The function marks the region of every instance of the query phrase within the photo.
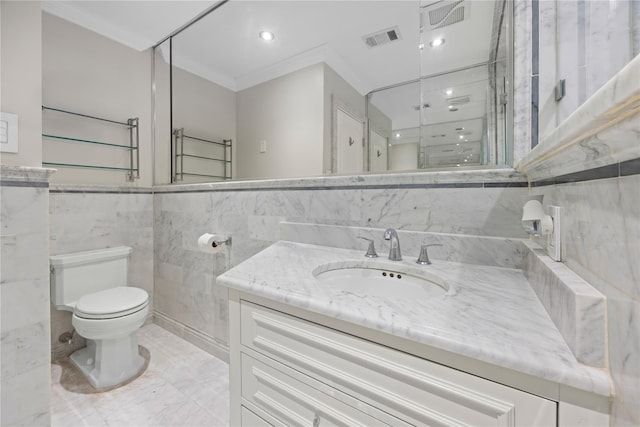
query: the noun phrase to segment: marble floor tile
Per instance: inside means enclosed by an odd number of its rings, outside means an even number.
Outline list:
[[[74,427],[78,426],[115,427],[143,426],[188,427],[210,426],[221,427],[229,425],[229,390],[228,365],[189,343],[154,324],[145,325],[138,333],[139,343],[150,351],[150,360],[148,368],[140,377],[128,384],[105,393],[84,394],[72,392],[64,388],[60,381],[62,370],[61,365],[51,365],[52,384],[51,397],[51,427]]]

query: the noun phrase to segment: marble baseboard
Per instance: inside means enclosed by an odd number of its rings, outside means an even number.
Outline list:
[[[229,350],[227,346],[219,342],[213,338],[195,329],[176,321],[157,311],[153,312],[153,322],[157,325],[181,338],[223,361],[229,364]]]
[[[484,236],[397,230],[400,240],[403,257],[407,259],[418,257],[422,243],[439,244],[443,246],[429,248],[429,258],[471,264],[521,269],[526,252],[522,239],[516,239]],[[280,239],[297,242],[349,249],[366,251],[368,243],[358,237],[363,237],[374,240],[378,255],[383,258],[387,256],[389,243],[383,240],[384,229],[380,228],[358,227],[286,222],[280,222]]]
[[[552,260],[541,247],[531,241],[523,241],[528,250],[524,272],[526,277],[578,361],[587,365],[600,368],[607,368],[606,300],[604,296],[564,264]]]

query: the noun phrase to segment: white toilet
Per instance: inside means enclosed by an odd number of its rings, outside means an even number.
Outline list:
[[[103,388],[117,385],[125,382],[139,373],[145,362],[138,352],[137,331],[145,322],[148,312],[148,295],[145,290],[127,286],[128,259],[132,250],[129,246],[51,256],[51,300],[56,308],[73,312],[72,323],[78,334],[87,339],[87,346],[71,354],[70,359],[83,373],[95,388]]]

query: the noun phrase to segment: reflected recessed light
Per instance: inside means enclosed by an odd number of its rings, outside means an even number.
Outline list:
[[[458,167],[460,167],[460,164],[455,165]]]
[[[423,50],[425,46],[424,43],[420,43],[419,46],[419,50]]]
[[[457,143],[456,142],[456,146],[459,146],[461,144]]]
[[[263,40],[266,41],[270,41],[274,39],[275,37],[273,33],[269,31],[262,31],[259,33],[259,37]]]
[[[445,91],[446,95],[451,95],[453,94],[453,90],[451,89],[449,89]]]
[[[464,136],[463,135],[459,135],[459,139],[464,139]]]
[[[428,44],[432,47],[438,47],[444,44],[445,43],[445,39],[443,38],[437,38],[433,40]]]
[[[400,133],[396,133],[395,136],[396,138],[400,138],[401,136],[401,134]]]

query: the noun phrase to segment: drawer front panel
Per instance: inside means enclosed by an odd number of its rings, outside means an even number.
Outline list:
[[[243,406],[241,409],[241,425],[244,427],[273,427],[273,426],[257,415]]]
[[[535,396],[437,364],[291,316],[243,301],[241,311],[241,341],[243,345],[294,368],[359,399],[414,424],[436,426],[465,426],[469,425],[498,426],[553,426],[556,422],[556,403],[551,401]]]
[[[289,426],[312,426],[316,427],[341,426],[389,426],[380,421],[336,399],[284,374],[280,371],[269,366],[243,353],[242,358],[242,398]]]

